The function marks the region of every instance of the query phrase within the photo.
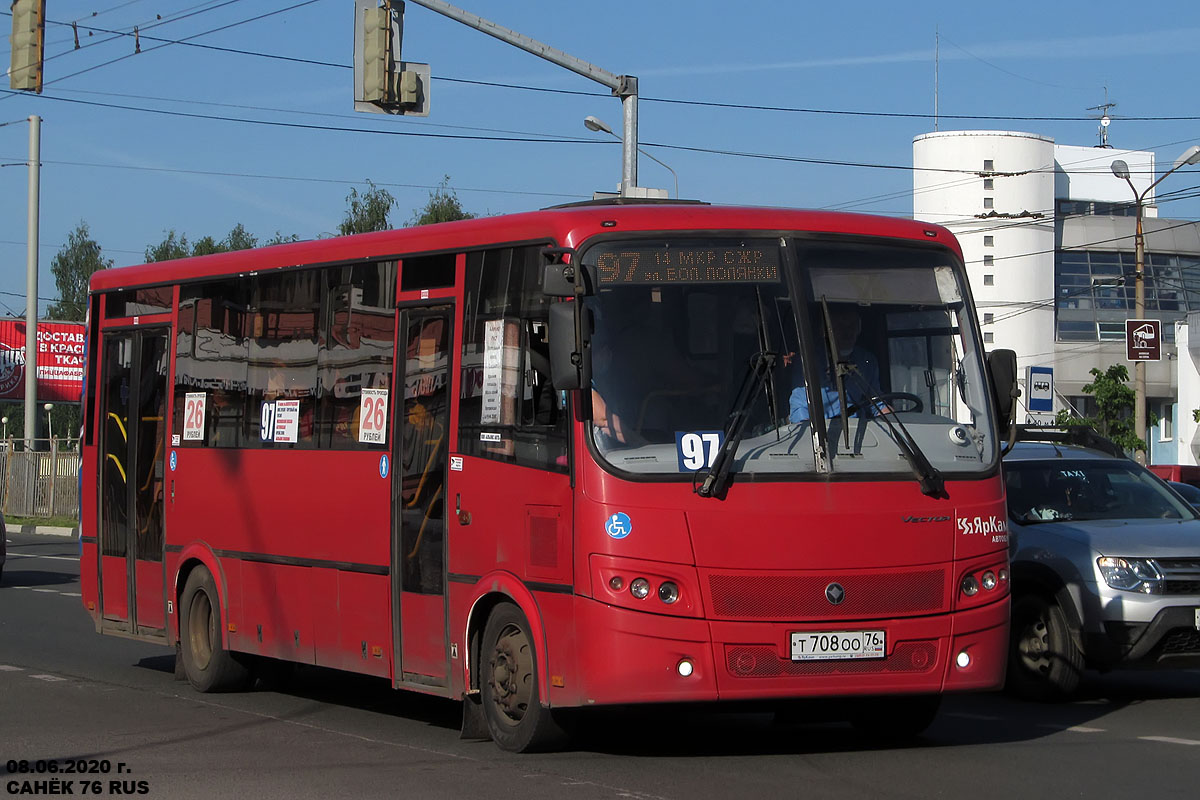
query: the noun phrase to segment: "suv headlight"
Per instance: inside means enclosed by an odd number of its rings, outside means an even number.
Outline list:
[[[1102,557],[1097,560],[1097,564],[1106,584],[1114,589],[1147,594],[1162,594],[1164,577],[1152,560],[1139,558]]]

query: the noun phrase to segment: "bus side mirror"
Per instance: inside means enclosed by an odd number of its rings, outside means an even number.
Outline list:
[[[560,390],[580,389],[584,386],[585,364],[584,350],[591,327],[591,311],[578,302],[558,302],[550,304],[548,325],[551,377],[554,388]],[[581,318],[577,320],[577,309]]]
[[[543,292],[546,296],[564,298],[575,296],[575,286],[574,281],[575,269],[574,264],[556,263],[549,263],[545,265],[543,275]]]
[[[996,349],[987,354],[987,363],[992,385],[993,397],[998,414],[998,424],[1002,431],[1006,431],[1007,427],[1013,424],[1016,401],[1020,394],[1017,372],[1017,358],[1014,350],[1007,349]]]

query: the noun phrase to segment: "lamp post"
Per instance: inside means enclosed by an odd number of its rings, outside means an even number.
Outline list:
[[[48,436],[51,443],[50,447],[53,449],[53,439],[52,418],[51,414],[53,406],[53,403],[45,403],[43,407],[47,414]]]
[[[8,438],[7,433],[7,425],[9,420],[7,416],[2,416],[4,417],[0,417],[0,422],[3,426],[3,431],[4,441],[7,443]]]
[[[590,115],[584,118],[585,127],[591,131],[607,133],[617,139],[623,141],[621,136],[618,136],[606,123],[594,116]],[[672,168],[649,153],[640,147],[637,147],[638,152],[662,166],[670,172],[674,178],[675,190],[675,198],[679,199],[678,178],[676,172]]]
[[[1145,190],[1139,193],[1132,181],[1128,164],[1123,160],[1114,160],[1111,164],[1111,170],[1115,176],[1126,181],[1133,192],[1136,206],[1135,249],[1135,319],[1143,319],[1145,315],[1144,256],[1143,212],[1145,199],[1162,180],[1182,167],[1200,162],[1200,146],[1194,145],[1186,150],[1175,162],[1173,166],[1150,184]],[[1135,434],[1141,441],[1146,442],[1146,401],[1145,362],[1137,361],[1135,365],[1134,387],[1135,391]],[[1144,465],[1148,462],[1145,449],[1139,448],[1134,455],[1138,463]]]

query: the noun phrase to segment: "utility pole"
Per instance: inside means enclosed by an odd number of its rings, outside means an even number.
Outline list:
[[[37,335],[38,283],[39,208],[40,168],[40,116],[29,116],[30,127],[28,177],[27,281],[25,371],[24,427],[25,449],[31,451],[35,435],[37,416]]]
[[[621,196],[632,196],[636,194],[638,166],[637,162],[638,144],[637,116],[638,112],[638,79],[628,75],[619,76],[533,39],[484,19],[440,0],[410,0],[421,6],[462,23],[608,87],[622,101],[623,115]]]

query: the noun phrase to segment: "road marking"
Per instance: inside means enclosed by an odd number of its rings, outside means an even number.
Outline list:
[[[72,597],[82,597],[81,593],[75,592],[60,592],[61,595]]]
[[[1138,739],[1149,741],[1196,746],[1200,746],[1200,740],[1187,739],[1171,737],[1149,736],[1143,736]]]
[[[80,559],[76,556],[55,556],[35,554],[8,553],[8,558],[26,558],[69,561],[78,563]]]
[[[58,590],[49,589],[41,588],[33,588],[32,591],[42,593],[59,593]]]
[[[0,672],[12,672],[23,671],[23,668],[15,666],[10,665],[0,664]]]
[[[53,682],[66,681],[67,679],[60,676],[48,674],[40,674],[36,675],[30,675],[31,678],[37,679],[49,682]]]
[[[1069,726],[1065,727],[1060,725],[1050,724],[1039,724],[1039,728],[1078,733],[1099,733],[1106,732],[1106,729],[1083,726]]]

